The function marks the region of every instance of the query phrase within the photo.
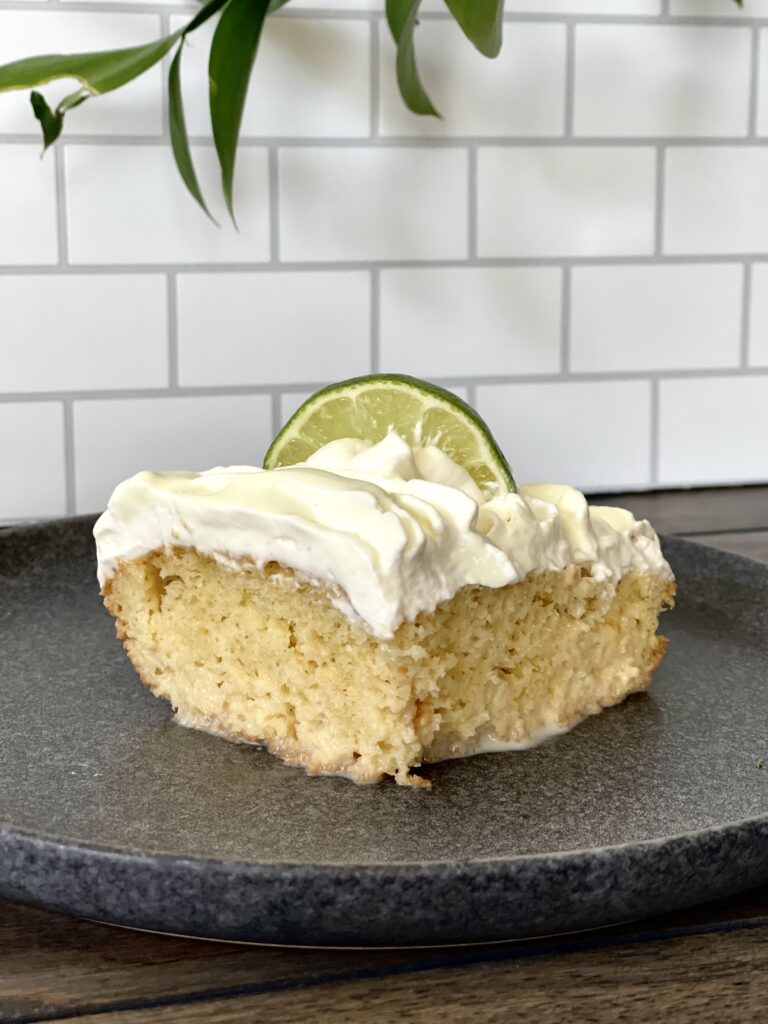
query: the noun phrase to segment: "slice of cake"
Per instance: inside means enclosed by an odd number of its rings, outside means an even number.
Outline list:
[[[427,761],[531,745],[646,687],[666,645],[656,633],[659,612],[674,601],[674,581],[651,525],[618,508],[589,508],[582,494],[566,486],[538,485],[507,492],[490,484],[483,493],[471,474],[436,445],[409,443],[392,429],[380,440],[332,439],[299,464],[267,470],[239,466],[202,473],[141,473],[119,485],[95,529],[102,592],[130,658],[144,683],[174,707],[179,722],[236,740],[260,743],[287,763],[368,783],[393,775],[400,784],[425,784],[411,769]]]

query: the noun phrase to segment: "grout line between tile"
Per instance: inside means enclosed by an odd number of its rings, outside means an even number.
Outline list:
[[[282,426],[281,404],[281,398],[280,393],[274,392],[270,398],[270,408],[272,436],[276,437]]]
[[[74,409],[72,400],[64,400],[62,404],[65,475],[65,491],[66,511],[69,516],[76,512],[76,475],[74,429]]]
[[[370,310],[371,314],[370,333],[370,373],[376,373],[380,371],[380,272],[379,268],[372,268],[371,273],[371,295]]]
[[[565,87],[564,118],[564,137],[569,139],[573,138],[574,128],[575,82],[575,25],[570,21],[566,26],[566,46]]]
[[[478,250],[478,154],[476,146],[470,145],[468,150],[468,258],[472,261],[477,260]]]
[[[170,62],[168,56],[159,63],[162,70],[161,93],[161,112],[162,138],[166,140],[170,140],[170,122],[169,101],[167,85],[167,77],[170,66]],[[164,37],[170,35],[171,31],[170,23],[171,19],[171,13],[162,13],[161,20],[162,34]]]
[[[570,375],[570,331],[572,284],[572,275],[570,266],[563,266],[562,271],[561,287],[562,291],[561,300],[561,328],[560,351],[560,372],[564,375]]]
[[[569,135],[562,133],[553,135],[471,135],[463,134],[435,136],[401,135],[332,135],[308,137],[284,136],[241,136],[238,144],[244,148],[268,148],[272,146],[295,149],[426,149],[458,149],[471,145],[510,148],[557,148],[566,144],[572,148],[610,147],[615,148],[654,148],[661,144],[668,148],[689,148],[714,149],[725,147],[763,148],[768,146],[768,138],[741,134],[710,136],[671,135],[662,137],[645,135]],[[155,134],[141,134],[73,133],[66,136],[65,146],[154,147],[163,144],[162,136]],[[0,144],[39,146],[38,136],[35,132],[13,133],[0,133]],[[214,146],[211,135],[189,135],[190,146]]]
[[[369,116],[370,120],[369,133],[371,140],[379,136],[380,101],[380,39],[379,24],[373,20],[370,25],[370,51],[369,55],[370,63],[370,105]]]
[[[750,60],[749,112],[747,133],[750,138],[756,137],[757,133],[760,69],[760,30],[754,25],[752,29]]]
[[[605,255],[570,257],[558,256],[536,257],[477,257],[470,262],[467,258],[449,259],[426,259],[410,258],[386,260],[339,260],[283,261],[276,265],[269,261],[253,262],[128,263],[124,264],[109,263],[0,265],[0,274],[9,276],[73,274],[82,275],[136,275],[178,273],[243,274],[306,271],[334,271],[340,273],[356,272],[374,269],[425,269],[483,267],[489,268],[609,266],[664,266],[730,264],[742,265],[747,260],[768,261],[768,252],[717,253],[704,254],[674,254],[618,256]]]
[[[174,273],[169,273],[166,279],[167,323],[168,365],[168,382],[170,391],[175,392],[179,390],[179,357],[178,334],[178,311],[177,278]]]
[[[436,373],[430,378],[446,386],[571,383],[617,383],[625,381],[647,381],[655,371],[647,369],[640,371],[583,372],[481,375],[449,375]],[[169,398],[169,388],[106,389],[32,392],[0,392],[0,403],[71,401],[119,400],[140,398],[153,399]],[[244,395],[268,395],[276,393],[313,391],[329,383],[323,379],[308,380],[292,380],[274,383],[195,386],[179,386],[172,392],[177,397],[222,397]],[[732,368],[664,370],[663,380],[734,379],[756,378],[768,381],[768,368],[750,367],[745,368]],[[378,338],[372,345],[372,370],[379,371]],[[377,297],[372,304],[372,320],[379,301]]]
[[[658,377],[654,376],[651,380],[650,435],[650,473],[649,488],[658,487],[659,474],[660,446],[660,415],[659,392],[660,383]]]
[[[655,163],[654,228],[654,254],[657,258],[662,255],[663,249],[665,192],[666,184],[666,150],[664,145],[659,145],[656,150]]]
[[[270,261],[272,267],[279,263],[280,246],[279,227],[279,164],[277,147],[271,146],[268,153],[268,174]]]
[[[668,24],[706,26],[739,26],[768,23],[768,15],[754,15],[735,10],[729,15],[730,4],[723,4],[723,14],[719,16],[693,15],[673,15],[668,12],[668,0],[662,0],[662,13],[634,14],[587,13],[579,14],[541,12],[536,10],[524,12],[506,12],[503,19],[507,23],[542,23],[563,22],[569,19],[588,24],[629,25]],[[0,0],[0,10],[47,10],[102,13],[144,13],[176,15],[194,15],[198,8],[194,3],[175,3],[164,0],[141,2],[111,2],[107,0],[70,0],[66,4],[52,3],[48,0]],[[383,13],[376,10],[353,9],[343,10],[332,8],[300,9],[290,7],[277,13],[278,18],[317,20],[367,20],[375,23],[383,20]],[[419,19],[450,21],[450,13],[440,11],[419,11]]]
[[[54,159],[56,202],[58,266],[64,266],[68,265],[68,232],[66,202],[66,174],[64,156],[64,150],[62,146],[54,146]]]
[[[751,319],[751,302],[753,267],[752,261],[747,261],[744,266],[741,317],[740,346],[740,367],[746,370],[749,366],[749,354]]]

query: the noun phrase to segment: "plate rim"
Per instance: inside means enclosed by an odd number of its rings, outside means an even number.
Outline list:
[[[331,946],[450,945],[460,929],[463,943],[504,941],[585,927],[602,927],[625,919],[629,907],[633,919],[714,899],[768,881],[768,815],[768,811],[735,820],[714,822],[685,831],[597,846],[480,857],[358,862],[250,860],[157,850],[62,836],[18,826],[6,818],[0,820],[0,895],[77,916],[91,917],[122,926],[226,940],[296,945],[296,934],[310,934],[312,946]],[[26,535],[51,533],[46,556],[59,543],[65,552],[60,561],[77,562],[94,555],[87,529],[95,514],[55,518],[0,529],[0,551],[10,544],[11,578],[31,572],[42,562],[24,543]],[[662,535],[662,543],[694,559],[704,552],[710,572],[738,575],[745,570],[754,581],[759,605],[768,607],[768,564],[674,535]],[[370,916],[351,924],[344,915],[347,891]],[[452,902],[489,915],[459,921],[447,916]],[[384,919],[379,908],[381,883],[393,883]],[[188,913],[182,894],[191,893],[198,901]],[[141,893],[152,890],[155,902],[145,908]],[[572,903],[559,905],[564,893],[573,894]],[[420,897],[429,898],[426,912],[417,904]],[[317,920],[307,916],[314,905]],[[449,909],[439,905],[448,896]]]
[[[408,872],[452,869],[485,871],[522,864],[536,867],[552,861],[579,861],[591,858],[641,855],[645,852],[679,844],[698,845],[719,835],[724,837],[747,830],[768,829],[768,812],[760,815],[716,824],[689,831],[607,845],[546,852],[492,857],[419,861],[390,861],[359,863],[342,863],[317,861],[296,862],[280,860],[248,861],[232,858],[152,851],[140,848],[120,847],[34,832],[0,821],[0,853],[9,842],[38,844],[51,850],[60,849],[78,854],[133,863],[139,859],[157,861],[159,865],[211,866],[220,869],[235,869],[244,873],[254,873],[283,870],[294,875],[309,873],[331,876],[347,873],[381,873],[391,870],[399,874]]]

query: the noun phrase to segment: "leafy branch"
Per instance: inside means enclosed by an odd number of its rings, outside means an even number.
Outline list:
[[[289,0],[207,0],[187,25],[170,35],[145,45],[118,50],[68,55],[47,55],[15,61],[0,67],[0,90],[31,89],[31,108],[41,126],[45,150],[61,136],[66,114],[86,101],[122,87],[152,68],[176,46],[168,75],[168,90],[171,149],[180,175],[188,191],[210,218],[192,158],[186,125],[181,84],[181,64],[185,38],[215,15],[220,15],[209,52],[209,102],[214,142],[221,170],[223,195],[230,215],[234,219],[233,187],[236,156],[245,101],[265,18],[286,4]],[[415,60],[414,37],[420,0],[386,0],[387,20],[397,45],[397,79],[404,102],[415,113],[439,116],[420,82]],[[503,0],[444,0],[469,40],[486,56],[495,56],[500,50]],[[37,88],[60,78],[76,78],[80,88],[63,98],[53,110]]]
[[[157,64],[176,47],[168,72],[168,88],[171,147],[180,176],[195,201],[211,217],[201,189],[193,161],[186,127],[181,82],[181,61],[186,37],[214,16],[219,15],[209,54],[209,102],[213,137],[221,171],[222,189],[227,208],[234,221],[233,187],[236,158],[244,106],[266,16],[284,6],[289,0],[207,0],[186,26],[157,41],[126,49],[69,55],[52,54],[19,60],[0,67],[0,91],[31,89],[31,108],[41,127],[45,149],[54,144],[62,133],[66,114],[88,100],[123,87]],[[440,116],[421,82],[416,62],[415,39],[421,0],[385,0],[387,21],[397,48],[396,71],[399,90],[407,107],[416,114]],[[503,0],[443,0],[463,32],[481,54],[491,58],[498,55],[502,41]],[[76,79],[80,88],[67,95],[52,109],[37,88],[61,78]],[[740,8],[744,0],[732,0]]]

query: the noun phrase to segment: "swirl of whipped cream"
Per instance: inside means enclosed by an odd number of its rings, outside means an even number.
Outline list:
[[[202,473],[140,473],[119,484],[95,527],[99,580],[103,587],[120,562],[173,546],[192,547],[227,565],[279,563],[306,577],[333,585],[339,608],[363,621],[377,637],[389,638],[402,622],[434,609],[466,585],[502,587],[537,572],[579,564],[598,580],[616,580],[630,571],[672,576],[652,527],[623,509],[589,507],[581,492],[566,486],[545,484],[522,486],[519,492],[486,501],[467,472],[436,447],[412,448],[394,431],[377,444],[348,438],[331,442],[299,465],[267,471],[249,466],[221,467]]]

